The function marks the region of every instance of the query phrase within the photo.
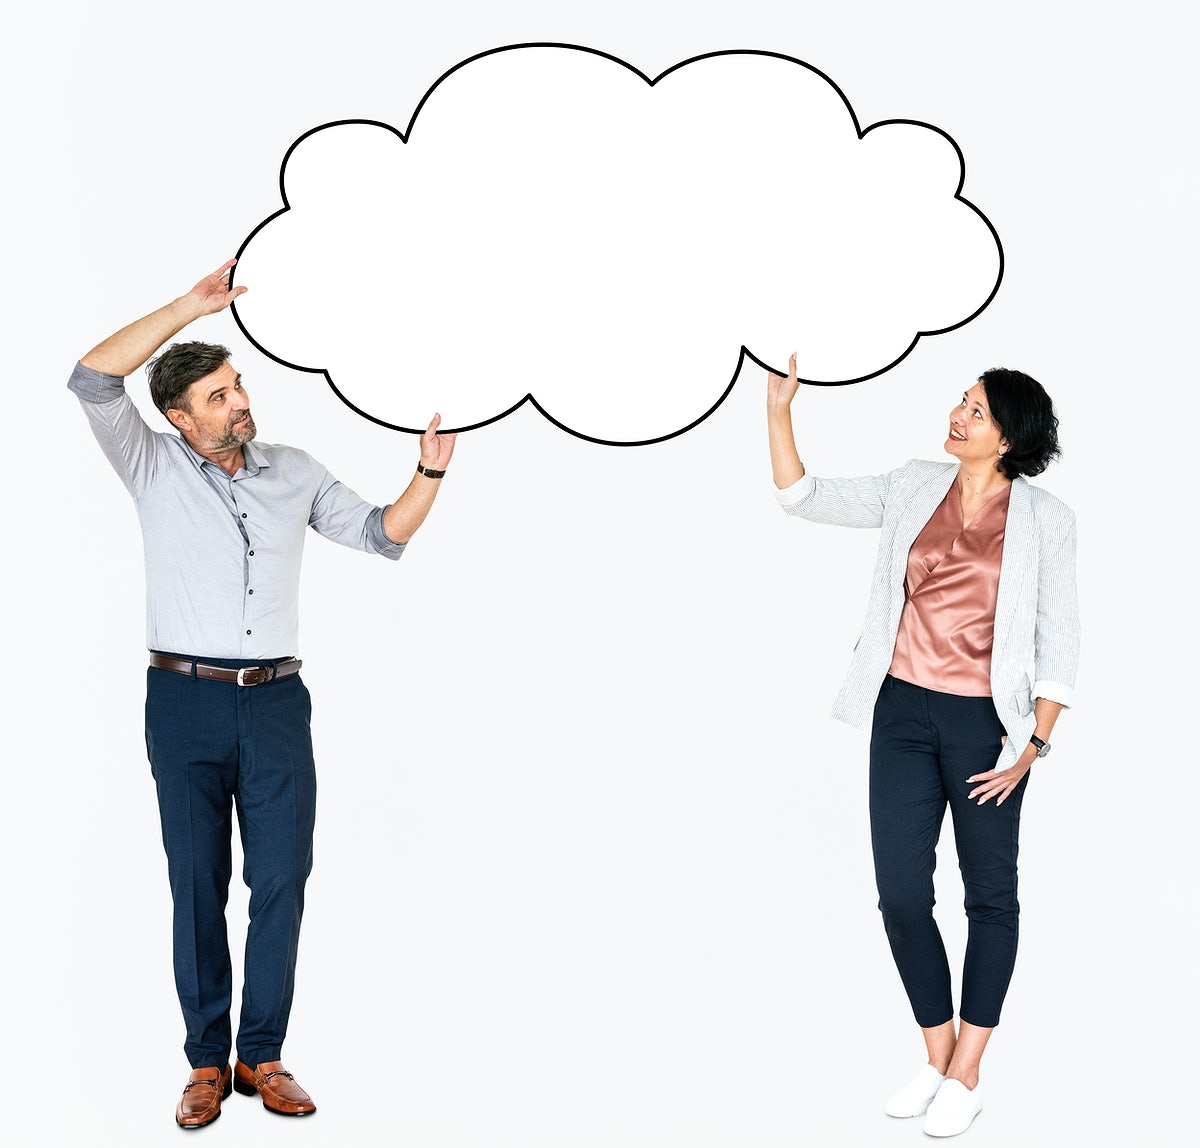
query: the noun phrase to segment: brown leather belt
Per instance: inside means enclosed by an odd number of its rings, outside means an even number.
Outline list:
[[[233,668],[213,666],[197,661],[176,658],[160,653],[150,653],[150,666],[182,674],[199,678],[235,683],[240,686],[253,686],[267,683],[275,679],[298,672],[303,660],[296,658],[280,659],[273,665]]]

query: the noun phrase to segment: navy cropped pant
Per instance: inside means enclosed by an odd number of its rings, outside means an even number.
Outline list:
[[[968,931],[959,1017],[974,1026],[995,1027],[1015,964],[1018,936],[1017,862],[1020,807],[1029,777],[1028,773],[1000,807],[993,798],[982,806],[966,796],[975,787],[965,779],[994,767],[1004,731],[991,699],[942,694],[887,676],[876,703],[870,749],[870,820],[879,905],[891,950],[919,1027],[936,1027],[954,1018],[950,970],[943,941],[933,916],[935,853],[946,808],[950,808],[964,889]]]
[[[248,688],[150,667],[147,680],[146,733],[148,753],[156,785],[173,902],[174,977],[186,1027],[185,1052],[192,1067],[224,1066],[230,1058],[232,973],[225,914],[232,869],[232,811],[235,806],[244,859],[243,878],[251,891],[237,1051],[240,1060],[251,1065],[279,1059],[291,1005],[305,884],[311,868],[316,785],[310,730],[310,698],[298,674]],[[205,663],[230,667],[268,664],[206,657]]]

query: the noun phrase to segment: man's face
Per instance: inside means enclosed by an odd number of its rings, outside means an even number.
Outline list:
[[[241,383],[241,376],[228,361],[215,371],[191,384],[184,397],[187,410],[175,412],[183,416],[182,420],[172,419],[195,449],[203,454],[240,447],[255,437],[256,427],[250,413],[248,395]]]

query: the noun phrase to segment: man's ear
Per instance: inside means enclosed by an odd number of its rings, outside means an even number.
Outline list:
[[[166,411],[166,416],[171,423],[181,431],[185,431],[190,423],[190,419],[187,413],[177,408],[171,408]]]

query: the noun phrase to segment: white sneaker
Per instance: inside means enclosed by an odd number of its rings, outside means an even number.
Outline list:
[[[946,1079],[926,1111],[923,1129],[926,1135],[938,1137],[954,1136],[965,1132],[982,1108],[981,1092],[979,1086],[971,1091],[957,1079]]]
[[[899,1118],[907,1118],[919,1116],[925,1113],[945,1079],[932,1065],[926,1064],[917,1073],[910,1082],[892,1094],[885,1103],[884,1110],[887,1115]]]

